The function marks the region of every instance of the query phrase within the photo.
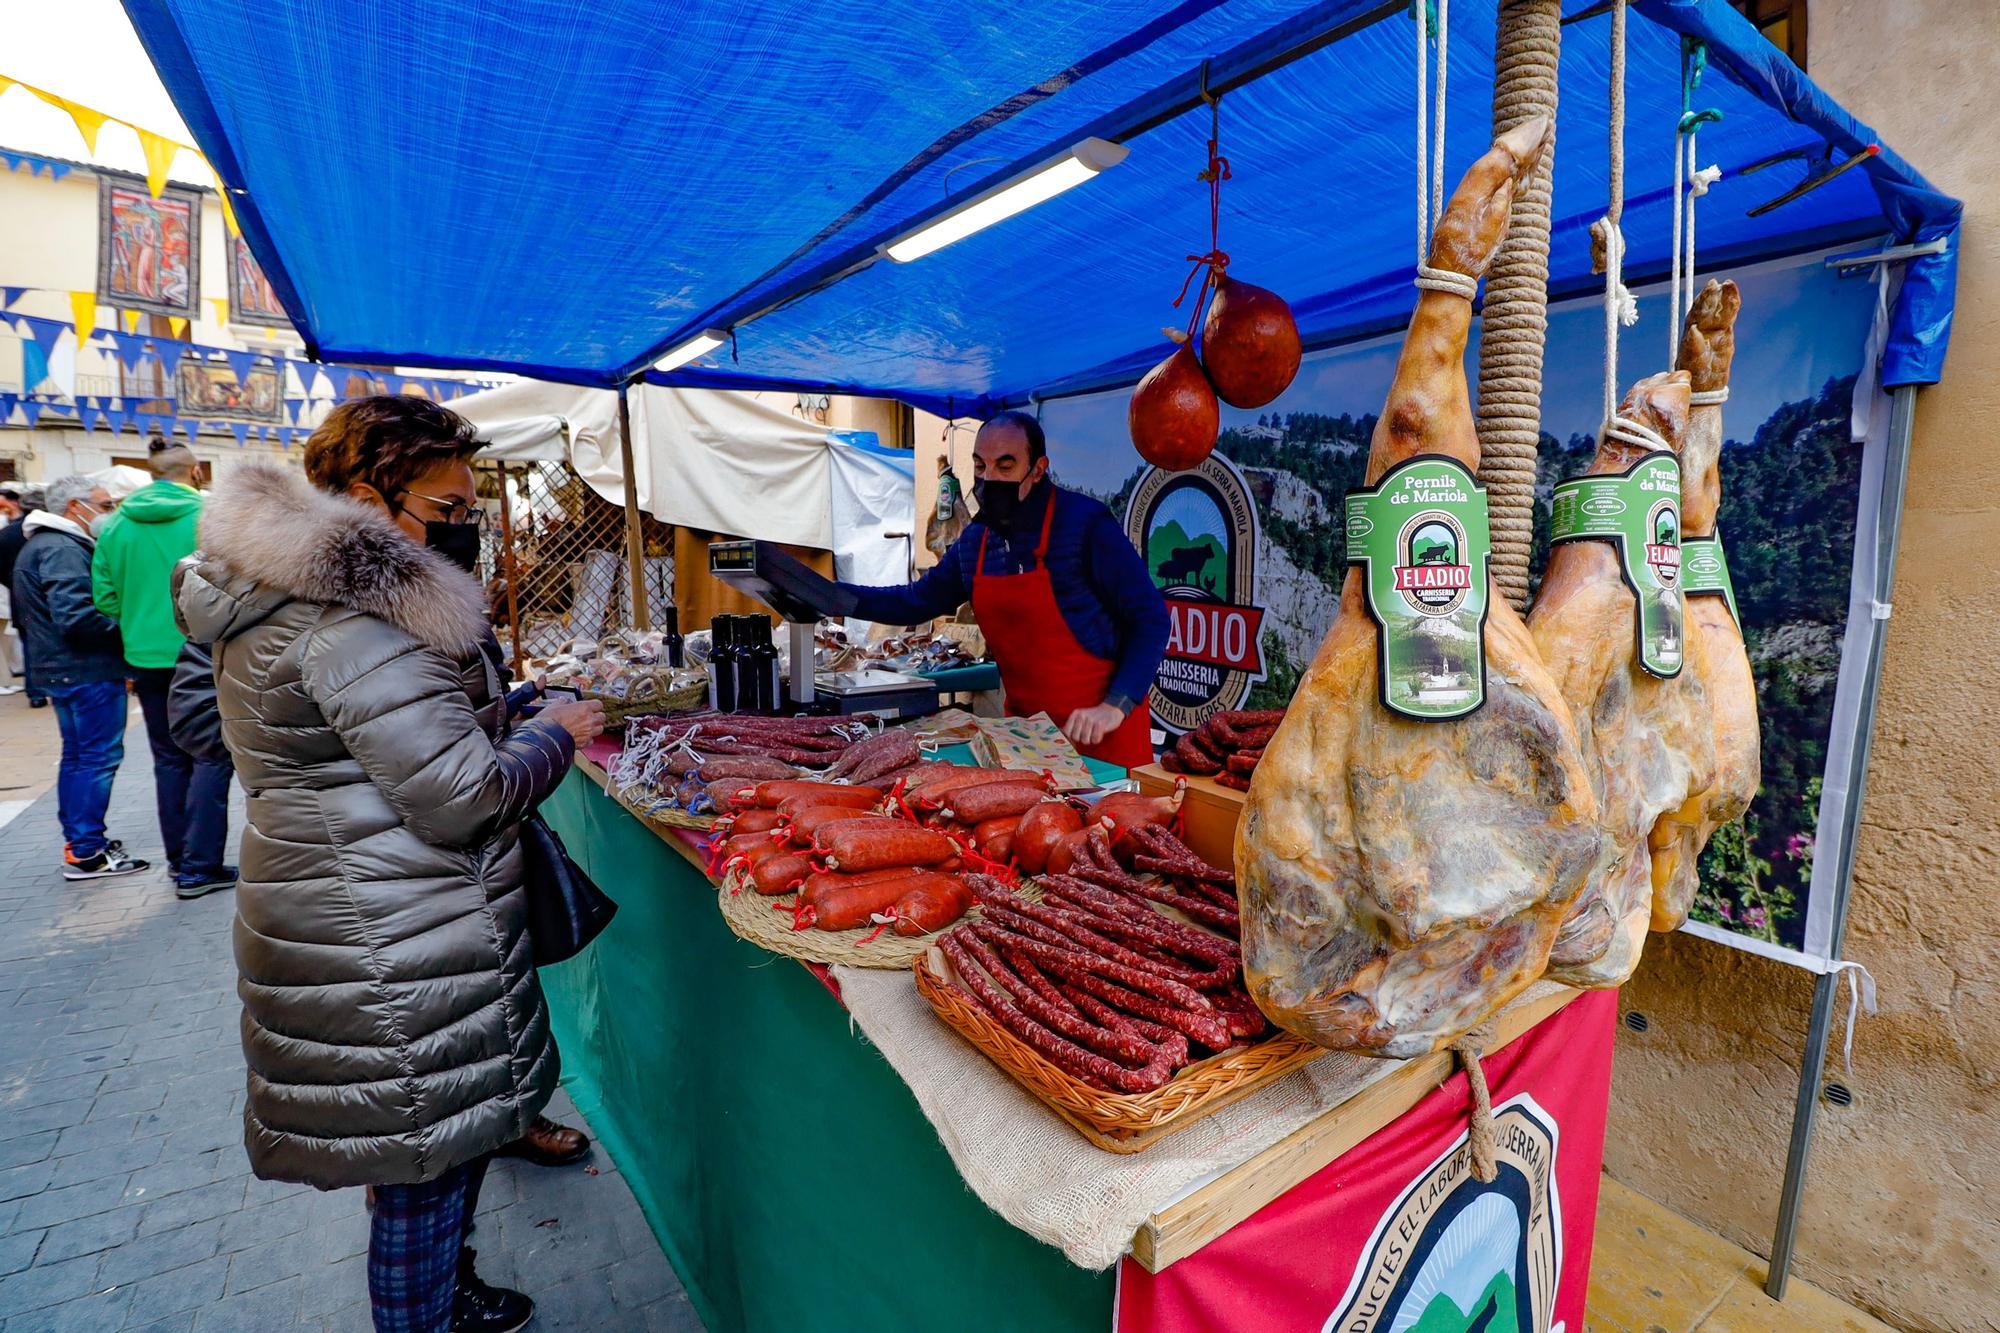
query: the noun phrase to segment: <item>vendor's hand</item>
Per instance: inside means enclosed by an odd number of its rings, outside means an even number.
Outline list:
[[[604,705],[600,699],[554,702],[542,708],[537,720],[551,721],[569,732],[579,748],[600,736],[605,728]]]
[[[1124,721],[1125,713],[1112,704],[1103,703],[1074,711],[1060,729],[1078,747],[1095,746],[1103,741]]]

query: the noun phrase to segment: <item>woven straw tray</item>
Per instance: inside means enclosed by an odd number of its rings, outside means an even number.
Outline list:
[[[1135,1153],[1329,1052],[1281,1032],[1259,1043],[1222,1052],[1182,1068],[1164,1086],[1143,1094],[1121,1094],[1090,1087],[1050,1062],[995,1021],[986,1011],[952,984],[953,970],[941,950],[925,949],[913,963],[917,989],[943,1021],[1100,1149],[1117,1154]]]
[[[906,969],[931,946],[931,936],[899,936],[891,925],[877,932],[873,925],[844,931],[793,930],[791,911],[796,893],[765,897],[740,881],[740,872],[731,872],[718,887],[718,904],[726,924],[737,936],[768,951],[807,962],[893,970]],[[952,926],[980,916],[976,904]],[[1030,899],[1040,897],[1038,888],[1016,889]]]
[[[613,792],[614,800],[644,822],[661,829],[682,829],[709,833],[715,826],[719,817],[712,815],[689,815],[661,798],[650,799],[634,794],[632,788],[622,792]],[[606,789],[611,790],[611,783],[606,779]]]

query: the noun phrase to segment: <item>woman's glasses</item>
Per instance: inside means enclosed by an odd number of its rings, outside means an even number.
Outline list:
[[[461,500],[445,499],[406,489],[402,494],[426,500],[440,510],[442,522],[450,525],[483,524],[486,518],[486,511],[480,505]]]

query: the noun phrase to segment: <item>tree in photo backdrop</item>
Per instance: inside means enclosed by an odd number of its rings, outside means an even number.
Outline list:
[[[1763,789],[1742,821],[1718,832],[1704,855],[1696,919],[1795,949],[1802,944],[1819,792],[1846,619],[1861,449],[1848,438],[1851,397],[1875,297],[1868,283],[1838,280],[1815,260],[1731,275],[1744,290],[1730,403],[1725,410],[1721,526],[1757,687],[1762,739]],[[1262,609],[1263,678],[1251,688],[1244,707],[1287,705],[1336,613],[1345,567],[1343,497],[1364,482],[1369,444],[1400,340],[1399,336],[1309,355],[1290,391],[1264,410],[1226,413],[1217,451],[1240,471],[1255,506],[1261,537],[1253,599]],[[1593,299],[1551,308],[1538,468],[1533,579],[1546,567],[1549,508],[1555,484],[1584,471],[1594,452],[1602,392],[1601,312]],[[1127,443],[1122,393],[1044,403],[1052,463],[1063,482],[1101,497],[1119,514],[1150,472]],[[1666,294],[1641,292],[1642,325],[1623,334],[1627,348],[1666,346]],[[1661,368],[1627,353],[1627,382]]]

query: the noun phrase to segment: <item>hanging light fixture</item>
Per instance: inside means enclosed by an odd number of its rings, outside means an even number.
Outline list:
[[[655,363],[654,369],[663,372],[674,370],[720,347],[729,341],[730,332],[722,329],[707,329],[670,350]]]
[[[881,252],[897,262],[908,262],[931,253],[1059,195],[1123,161],[1129,150],[1123,145],[1093,136],[1080,142],[1066,152],[969,199],[905,235],[882,245]]]

